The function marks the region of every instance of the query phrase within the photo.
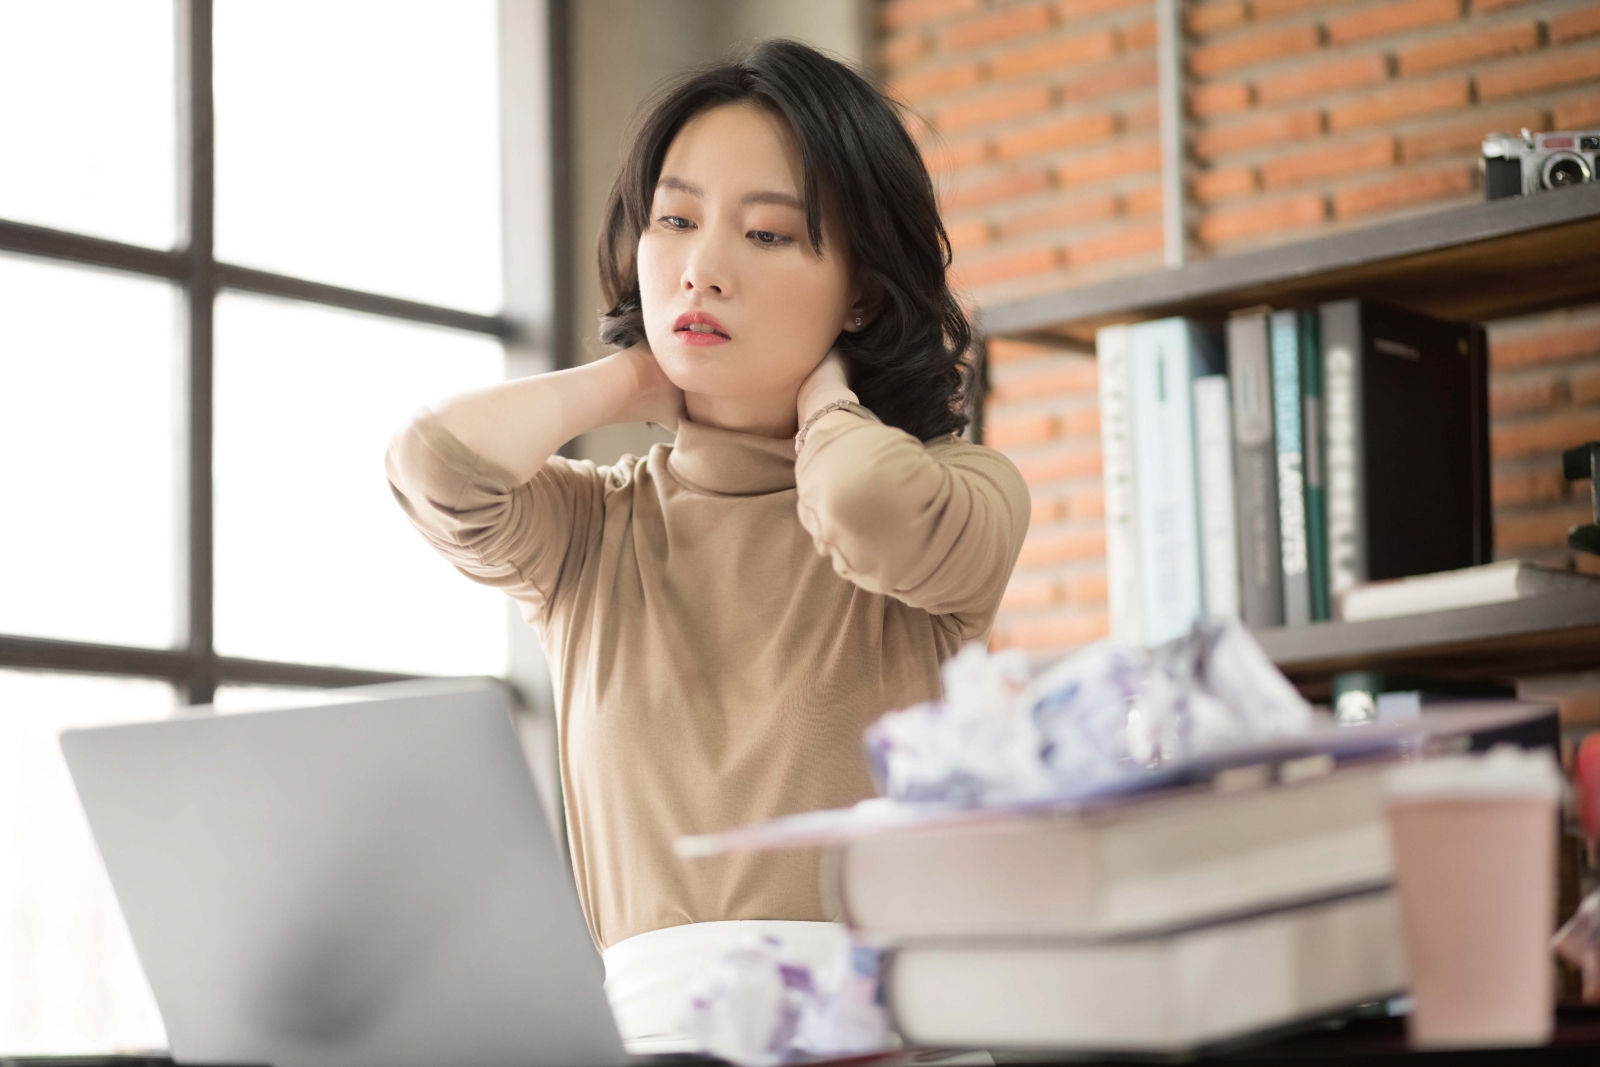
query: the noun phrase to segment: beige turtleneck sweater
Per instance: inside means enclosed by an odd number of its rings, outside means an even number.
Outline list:
[[[606,466],[554,457],[527,483],[470,450],[425,410],[390,443],[387,474],[401,507],[426,539],[468,578],[506,590],[541,636],[554,680],[567,825],[579,894],[595,940],[602,949],[639,933],[684,923],[732,919],[825,919],[816,852],[809,850],[682,860],[673,853],[674,839],[808,810],[848,805],[873,794],[862,746],[862,731],[884,712],[939,696],[939,665],[965,642],[985,639],[1023,540],[1030,512],[1028,488],[1003,455],[951,435],[925,444],[905,432],[863,419],[831,418],[813,428],[797,461],[792,442],[682,422],[674,444]]]

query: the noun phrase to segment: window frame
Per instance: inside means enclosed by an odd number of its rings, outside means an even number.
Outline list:
[[[175,597],[181,637],[171,649],[157,649],[0,634],[0,668],[153,678],[173,684],[183,705],[208,704],[220,683],[327,688],[410,679],[411,674],[217,655],[214,645],[214,513],[213,484],[215,300],[222,291],[250,292],[490,336],[503,342],[508,377],[549,371],[566,362],[551,354],[571,351],[564,294],[567,187],[556,160],[566,160],[566,0],[499,0],[497,15],[500,74],[504,311],[487,315],[218,262],[215,256],[215,189],[212,0],[174,0],[178,163],[178,229],[174,249],[156,249],[0,218],[0,251],[166,280],[181,293],[182,433],[179,473],[181,567]],[[514,637],[506,675],[528,704],[543,704],[538,688],[547,675],[536,645]],[[508,611],[508,626],[521,623]]]

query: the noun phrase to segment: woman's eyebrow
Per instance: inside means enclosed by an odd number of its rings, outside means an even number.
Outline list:
[[[776,191],[755,191],[747,194],[741,198],[741,205],[762,204],[770,204],[794,208],[803,212],[805,208],[802,200],[793,194]],[[657,187],[675,190],[698,199],[703,199],[704,193],[700,186],[674,176],[664,175],[657,181]]]
[[[700,187],[677,177],[663,175],[657,182],[657,188],[673,189],[697,198],[703,198],[703,191]]]
[[[789,207],[804,212],[804,204],[802,200],[792,194],[773,191],[764,191],[748,193],[741,199],[741,203],[746,205],[755,204],[770,204]]]

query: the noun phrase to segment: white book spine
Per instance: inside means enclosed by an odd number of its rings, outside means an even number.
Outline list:
[[[1192,403],[1194,349],[1188,321],[1168,319],[1136,325],[1130,331],[1133,389],[1136,499],[1145,643],[1154,647],[1186,634],[1203,612],[1203,600]]]
[[[1239,550],[1236,526],[1230,386],[1226,375],[1210,375],[1194,381],[1195,430],[1200,494],[1201,532],[1206,609],[1209,616],[1237,618],[1240,612]]]
[[[1138,556],[1138,538],[1133,439],[1134,430],[1128,326],[1113,326],[1100,329],[1096,338],[1099,384],[1105,512],[1110,634],[1117,642],[1143,644],[1143,617]]]

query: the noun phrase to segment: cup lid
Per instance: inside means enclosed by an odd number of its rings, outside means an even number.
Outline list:
[[[1387,796],[1399,799],[1421,799],[1467,797],[1525,797],[1559,800],[1564,782],[1560,768],[1547,749],[1525,749],[1502,743],[1486,753],[1441,757],[1402,766],[1389,772],[1386,779]]]

